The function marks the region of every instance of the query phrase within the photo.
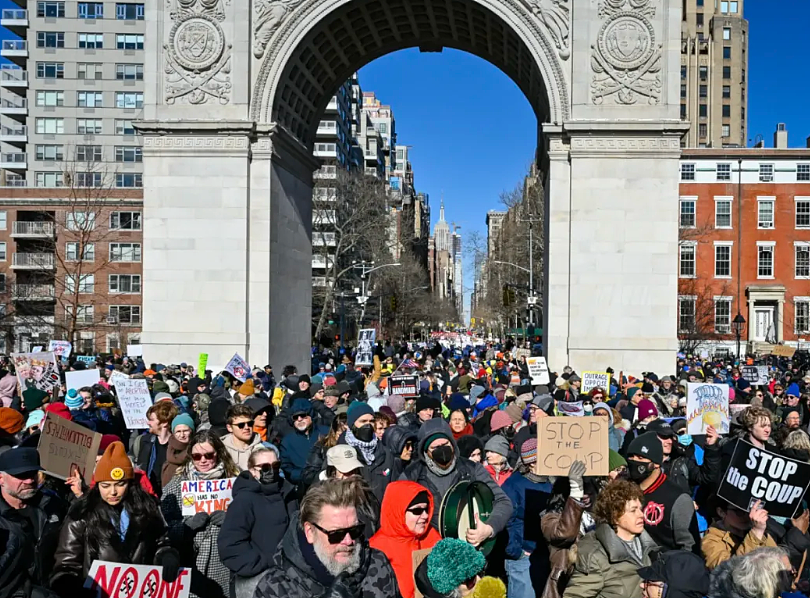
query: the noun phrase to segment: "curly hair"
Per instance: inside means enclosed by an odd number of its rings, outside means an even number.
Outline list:
[[[608,524],[613,527],[624,514],[628,503],[633,500],[637,500],[643,503],[643,493],[637,484],[626,480],[619,479],[608,484],[598,497],[594,509],[594,514],[597,520]]]
[[[743,427],[750,432],[758,421],[765,419],[771,424],[773,421],[771,411],[762,407],[749,407],[744,410],[741,418]]]

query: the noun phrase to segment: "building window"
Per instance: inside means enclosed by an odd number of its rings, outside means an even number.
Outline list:
[[[796,214],[795,219],[797,229],[810,228],[810,198],[796,198],[795,203],[795,210]]]
[[[83,294],[92,294],[94,291],[94,274],[88,274],[86,275],[82,275],[78,278],[79,282],[78,287],[78,293]],[[65,280],[65,289],[67,293],[76,293],[77,289],[76,285],[77,275],[67,274]]]
[[[139,92],[116,92],[116,108],[134,109],[143,108],[143,93]]]
[[[103,182],[103,175],[99,172],[80,172],[76,174],[76,186],[80,188],[97,188],[102,186]]]
[[[61,1],[41,1],[37,3],[37,17],[46,18],[65,18],[65,2]]]
[[[7,230],[7,211],[3,210],[1,211],[0,212],[0,230],[4,231]]]
[[[37,48],[65,48],[64,39],[64,32],[37,32]]]
[[[76,311],[76,323],[81,324],[94,324],[94,305],[79,305]],[[66,305],[65,309],[66,316],[69,320],[73,318],[73,305]]]
[[[686,119],[687,117],[687,108],[686,104],[681,104],[680,109],[681,119]]]
[[[136,135],[136,131],[133,125],[131,120],[115,120],[116,135],[132,136]]]
[[[116,64],[116,78],[119,80],[143,80],[143,64]]]
[[[725,118],[730,118],[731,114],[731,106],[729,105],[725,105],[725,103],[722,107],[722,116]]]
[[[704,138],[706,138],[708,134],[708,128],[706,123],[700,123],[699,126],[699,137]]]
[[[7,246],[6,242],[0,242],[0,261],[6,262],[7,258]]]
[[[682,332],[690,332],[694,330],[695,326],[696,298],[692,296],[679,296],[679,314],[678,329]]]
[[[98,145],[78,145],[76,148],[76,160],[84,162],[100,162],[102,159],[102,146]]]
[[[53,107],[64,106],[64,91],[36,91],[36,105],[39,107]]]
[[[770,244],[766,245],[758,244],[758,278],[774,278],[774,245]]]
[[[109,314],[110,320],[114,321],[120,324],[140,324],[141,318],[140,306],[121,306],[111,305],[109,308]]]
[[[794,308],[795,316],[795,334],[806,334],[810,333],[810,298],[795,298]]]
[[[83,19],[103,19],[103,2],[78,2],[78,18]]]
[[[115,150],[116,162],[142,162],[142,148],[138,147],[116,146]]]
[[[727,334],[731,332],[731,298],[725,297],[716,297],[714,301],[715,328],[715,332],[719,334]]]
[[[76,242],[68,242],[66,245],[66,250],[65,257],[66,261],[74,262],[79,261],[79,257],[80,251],[79,252],[80,243]],[[94,262],[94,243],[85,243],[82,253],[81,262]]]
[[[799,163],[797,166],[797,181],[810,181],[810,163]]]
[[[680,199],[680,228],[694,228],[696,225],[696,200],[692,199]]]
[[[103,93],[99,91],[79,91],[77,94],[77,103],[78,107],[96,108],[103,106]]]
[[[759,178],[760,182],[773,182],[774,176],[774,164],[759,164]]]
[[[84,135],[102,134],[102,119],[77,119],[77,134]]]
[[[85,212],[74,211],[66,213],[66,229],[72,232],[87,231],[94,230],[95,226],[95,213],[91,212],[87,213]]]
[[[699,116],[704,118],[707,117],[708,110],[707,106],[708,105],[704,103],[699,105]]]
[[[685,163],[681,165],[681,181],[695,181],[695,164],[691,163]]]
[[[730,125],[725,124],[723,125],[722,126],[722,131],[721,136],[725,138],[730,137]]]
[[[730,99],[731,97],[731,86],[724,85],[722,89],[722,98],[726,99]]]
[[[681,68],[681,79],[684,80],[687,78],[687,67],[686,65],[682,65]]]
[[[723,39],[726,40],[730,40],[731,38],[731,28],[723,28]]]
[[[685,84],[681,84],[681,89],[680,94],[681,99],[686,99],[687,97],[687,85]]]
[[[36,172],[36,186],[48,188],[61,187],[63,183],[63,176],[61,172]]]
[[[81,33],[78,37],[78,47],[81,49],[103,49],[103,34],[89,33],[90,34]]]
[[[730,4],[730,13],[732,13],[736,14],[738,11],[738,1],[731,1]]]
[[[144,20],[144,4],[116,3],[116,18],[119,20]]]
[[[116,173],[116,188],[139,188],[143,186],[142,181],[142,174],[138,173]]]
[[[141,244],[137,243],[110,243],[109,248],[109,260],[112,262],[141,262]]]
[[[758,229],[770,229],[774,228],[774,199],[766,199],[758,198]]]
[[[715,278],[731,278],[731,258],[732,246],[729,244],[716,244],[714,248],[715,250]]]
[[[715,198],[715,228],[732,228],[732,217],[731,212],[732,200],[729,198]]]
[[[64,79],[64,63],[58,62],[37,62],[37,78],[60,79]]]
[[[728,163],[718,163],[716,169],[717,181],[731,181],[731,165]]]
[[[101,80],[103,77],[102,64],[98,63],[77,63],[77,78],[84,80]]]
[[[708,96],[708,86],[706,85],[702,85],[702,83],[699,87],[699,94],[700,98],[707,98]]]
[[[798,279],[805,279],[810,278],[810,243],[806,242],[794,242],[795,252],[795,277]]]
[[[63,145],[36,145],[36,159],[39,161],[59,161],[63,160]]]
[[[36,134],[64,134],[64,119],[60,118],[36,118]]]
[[[128,294],[140,294],[141,290],[141,275],[109,275],[109,293]]]
[[[707,81],[708,79],[708,66],[700,66],[699,69],[699,76],[701,81]]]
[[[729,66],[724,66],[723,69],[723,79],[731,79],[731,67]]]
[[[731,50],[732,50],[730,46],[724,46],[723,49],[723,58],[726,59],[731,59]]]
[[[120,50],[143,50],[144,44],[144,35],[140,34],[117,34],[116,39],[116,48]]]
[[[696,244],[693,242],[685,242],[680,245],[680,278],[694,278],[696,275]]]
[[[142,225],[141,212],[112,212],[110,215],[110,230],[141,230]]]

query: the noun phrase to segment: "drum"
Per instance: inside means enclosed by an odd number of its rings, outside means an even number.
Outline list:
[[[454,538],[466,541],[466,530],[475,528],[475,519],[476,513],[482,522],[486,522],[490,517],[494,501],[494,494],[486,483],[478,481],[461,481],[450,489],[441,502],[439,514],[439,530],[443,538]],[[478,547],[485,556],[489,554],[495,544],[495,537],[491,537]]]

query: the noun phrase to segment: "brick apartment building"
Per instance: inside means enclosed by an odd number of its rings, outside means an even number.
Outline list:
[[[0,192],[0,352],[27,351],[38,345],[46,347],[50,339],[72,339],[75,352],[106,352],[140,342],[142,315],[142,227],[143,193],[141,189],[20,188],[3,188]]]
[[[755,343],[783,343],[796,347],[810,339],[810,139],[807,148],[788,149],[785,125],[779,125],[772,148],[685,149],[681,160],[679,276],[679,335],[682,341],[697,338],[703,340],[702,347],[717,352],[736,352],[736,338],[733,322],[738,312],[746,320],[741,330],[742,351],[755,349]]]

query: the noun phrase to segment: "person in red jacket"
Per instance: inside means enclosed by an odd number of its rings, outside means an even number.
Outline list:
[[[379,530],[369,541],[370,546],[384,553],[393,567],[401,593],[403,598],[414,598],[415,592],[412,555],[414,551],[431,548],[441,540],[441,536],[430,524],[434,509],[433,496],[424,486],[412,481],[396,481],[388,485],[381,507],[381,525]]]

